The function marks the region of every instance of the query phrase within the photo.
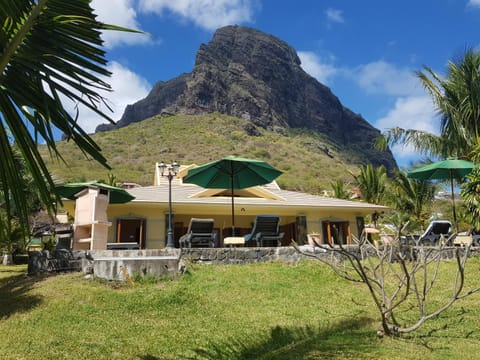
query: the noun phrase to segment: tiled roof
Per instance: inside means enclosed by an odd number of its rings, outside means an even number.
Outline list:
[[[235,197],[235,205],[261,205],[287,207],[331,208],[342,209],[353,209],[376,210],[381,211],[387,209],[386,207],[362,202],[345,200],[279,189],[277,185],[269,185],[260,187],[264,190],[273,193],[277,199],[269,199],[254,197]],[[172,200],[177,204],[231,204],[231,196],[194,197],[194,195],[204,190],[204,188],[191,184],[182,184],[178,181],[172,181]],[[126,190],[136,198],[131,203],[168,203],[168,184],[165,183],[157,186],[150,186],[128,189]]]

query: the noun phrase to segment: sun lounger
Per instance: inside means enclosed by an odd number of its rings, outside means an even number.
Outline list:
[[[179,239],[179,243],[181,248],[186,247],[190,248],[194,247],[199,248],[206,247],[215,247],[216,239],[216,233],[214,230],[214,219],[207,219],[191,218],[188,229],[186,234]]]
[[[258,247],[270,246],[274,247],[281,246],[281,241],[283,240],[284,234],[279,231],[279,225],[280,219],[278,216],[270,215],[257,215],[251,233],[245,235],[245,242],[256,241]]]

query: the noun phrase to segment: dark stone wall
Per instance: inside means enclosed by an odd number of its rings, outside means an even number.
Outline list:
[[[67,249],[61,249],[57,250],[51,251],[46,250],[29,252],[28,257],[28,273],[31,274],[46,272],[77,271],[82,271],[82,259],[86,259],[89,255],[84,251],[71,251]]]
[[[102,258],[103,262],[107,257],[118,258],[144,258],[150,262],[152,257],[177,257],[181,260],[196,263],[220,265],[245,264],[278,261],[290,264],[295,263],[303,259],[311,259],[312,257],[301,253],[292,247],[267,247],[261,248],[243,247],[233,248],[203,248],[169,249],[133,250],[112,250],[74,251],[64,250],[33,252],[29,253],[28,273],[32,274],[44,272],[77,271],[82,271],[86,274],[93,274],[95,258]],[[310,255],[314,254],[319,257],[339,256],[332,252],[306,245],[300,247],[303,252]],[[406,258],[414,259],[419,251],[429,251],[434,248],[424,247],[405,247],[403,254]],[[454,259],[457,247],[451,247],[442,250],[441,255],[443,259]],[[480,254],[480,247],[470,248],[471,254],[476,255]],[[358,246],[350,246],[350,251],[358,253]],[[431,256],[436,255],[434,250]],[[397,260],[393,256],[392,261]],[[180,267],[177,271],[182,271]]]

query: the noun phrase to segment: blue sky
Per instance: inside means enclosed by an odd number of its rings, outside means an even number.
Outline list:
[[[101,21],[144,30],[152,36],[110,32],[103,34],[113,76],[108,80],[115,91],[107,96],[116,112],[111,116],[117,121],[121,116],[125,106],[145,97],[157,80],[165,81],[192,70],[196,52],[201,43],[209,42],[215,30],[223,25],[236,24],[250,26],[283,39],[298,51],[304,70],[329,87],[345,106],[360,114],[374,126],[382,130],[397,126],[438,132],[438,122],[430,99],[413,73],[426,65],[440,74],[444,74],[448,61],[459,57],[466,48],[475,48],[479,46],[478,30],[480,26],[480,0],[418,0],[414,1],[356,0],[299,0],[293,1],[263,0],[93,0],[92,4]],[[103,120],[84,110],[80,117],[81,125],[91,133]],[[408,148],[393,148],[394,154],[400,165],[407,165],[414,155]]]

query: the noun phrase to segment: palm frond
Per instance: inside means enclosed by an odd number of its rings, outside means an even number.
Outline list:
[[[448,65],[448,70],[445,78],[443,78],[426,65],[422,71],[415,72],[425,89],[430,95],[441,120],[438,136],[419,130],[395,128],[389,130],[384,134],[385,138],[384,143],[378,141],[378,145],[394,145],[399,144],[410,145],[422,155],[445,158],[449,157],[464,158],[468,159],[472,152],[472,148],[476,146],[480,131],[480,53],[472,50],[467,50],[462,58],[455,62],[451,60]]]
[[[50,207],[50,191],[54,185],[50,175],[37,149],[37,143],[40,139],[45,142],[51,154],[61,159],[61,155],[58,151],[53,129],[58,129],[79,146],[86,155],[108,168],[107,160],[93,140],[78,124],[75,118],[66,111],[61,99],[65,97],[92,110],[108,121],[112,121],[109,116],[100,110],[100,105],[107,104],[100,91],[111,91],[110,85],[101,79],[112,74],[106,68],[107,62],[102,45],[101,30],[112,30],[135,31],[98,22],[88,0],[1,0],[0,5],[0,131],[2,152],[0,167],[3,194],[11,194],[12,201],[18,204],[26,203],[22,190],[18,188],[18,177],[11,166],[15,162],[12,150],[13,144],[19,149],[46,205]],[[22,220],[26,219],[25,209],[21,213]]]
[[[443,145],[441,138],[428,132],[412,129],[406,129],[395,127],[387,130],[384,134],[386,142],[389,146],[400,145],[405,145],[403,146],[411,145],[417,151],[422,154],[427,154],[432,153],[436,155],[441,155]]]

